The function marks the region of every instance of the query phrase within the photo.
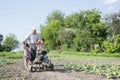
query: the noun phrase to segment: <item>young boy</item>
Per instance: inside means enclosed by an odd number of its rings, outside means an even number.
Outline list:
[[[28,64],[30,60],[31,55],[30,57],[30,55],[29,46],[26,42],[24,45],[24,57],[23,55],[24,65],[25,67],[28,71]]]
[[[42,61],[43,59],[43,57],[41,53],[44,49],[44,39],[42,39],[38,41],[36,46],[37,48],[37,53],[39,57],[39,60],[37,61]]]
[[[38,40],[36,47],[37,47],[37,51],[42,51],[44,48],[44,39],[40,39],[42,40]]]

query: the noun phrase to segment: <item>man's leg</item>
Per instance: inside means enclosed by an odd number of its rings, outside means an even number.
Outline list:
[[[32,64],[35,59],[36,55],[36,50],[32,48],[31,47],[30,52],[31,56],[30,61]]]

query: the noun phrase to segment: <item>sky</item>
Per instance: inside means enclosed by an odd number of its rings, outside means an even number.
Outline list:
[[[59,10],[63,12],[66,16],[72,14],[74,12],[80,12],[82,10],[94,9],[95,8],[102,12],[103,16],[105,14],[109,14],[114,12],[118,12],[120,9],[120,0],[73,0],[75,1],[71,0],[0,0],[0,35],[1,33],[4,37],[5,39],[5,36],[11,33],[15,34],[18,40],[21,41],[23,40],[25,36],[31,32],[31,29],[34,25],[37,29],[37,32],[39,32],[40,24],[44,24],[46,20],[46,18],[51,12],[55,10]]]

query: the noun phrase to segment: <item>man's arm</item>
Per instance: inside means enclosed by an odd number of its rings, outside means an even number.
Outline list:
[[[23,46],[25,43],[26,42],[28,42],[26,41],[30,39],[30,34],[28,34],[22,42]]]

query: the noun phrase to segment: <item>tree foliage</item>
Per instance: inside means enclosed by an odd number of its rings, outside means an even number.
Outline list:
[[[3,35],[1,33],[0,35],[0,43],[1,43],[3,39]]]
[[[45,42],[48,48],[51,49],[57,49],[55,48],[59,47],[63,49],[61,50],[70,49],[78,51],[94,51],[98,52],[105,51],[106,48],[107,50],[106,44],[105,44],[109,36],[108,34],[113,35],[119,35],[120,33],[119,27],[120,25],[120,14],[118,13],[113,14],[106,18],[104,22],[102,19],[101,13],[100,11],[95,9],[91,9],[91,10],[82,11],[70,14],[65,17],[64,18],[64,14],[61,11],[57,10],[52,12],[51,14],[47,16],[47,22],[44,26],[42,25],[40,30],[41,34],[40,36],[44,38],[45,38],[46,41]],[[115,40],[114,40],[115,42],[117,41]],[[117,49],[116,53],[118,51]],[[118,46],[117,48],[119,49]]]
[[[105,52],[110,53],[120,52],[120,36],[115,36],[114,38],[114,42],[111,42],[107,40],[105,41],[104,41],[103,45],[104,43]]]
[[[15,35],[13,34],[9,34],[9,36],[8,34],[3,42],[4,51],[10,51],[18,47],[18,41]]]
[[[64,20],[64,12],[63,14],[60,10],[56,10],[54,11],[50,14],[47,16],[47,21],[48,25],[52,20],[60,20],[62,23]]]
[[[62,22],[58,20],[53,20],[44,28],[42,33],[41,36],[42,37],[45,39],[46,46],[50,49],[55,49],[57,45],[58,46],[59,45],[58,34],[57,34],[59,30],[62,26]]]
[[[105,18],[105,26],[107,27],[107,31],[108,33],[107,38],[104,42],[103,44],[105,49],[104,51],[110,53],[120,52],[120,10],[119,12],[113,13],[109,15],[108,14]]]
[[[58,40],[59,40],[61,45],[60,45],[62,49],[65,49],[63,50],[73,48],[73,44],[74,44],[73,40],[75,37],[75,30],[70,28],[63,28],[59,30],[58,33]]]
[[[1,43],[3,40],[3,36],[4,35],[0,34],[0,52],[2,49]]]
[[[106,25],[108,28],[109,36],[111,40],[115,38],[114,37],[117,35],[120,35],[120,10],[119,12],[113,13],[109,15],[108,14],[105,18]]]
[[[78,28],[78,34],[76,34],[76,38],[74,40],[75,45],[77,48],[75,49],[82,51],[92,51],[90,50],[94,49],[94,45],[97,44],[99,44],[100,47],[102,43],[106,38],[107,33],[106,32],[106,27],[105,27],[103,22],[99,21],[101,20],[101,12],[97,11],[99,10],[94,9],[93,10],[83,11],[79,13],[79,16],[82,16],[79,18],[83,18],[78,20],[81,20],[77,23],[79,23]]]

